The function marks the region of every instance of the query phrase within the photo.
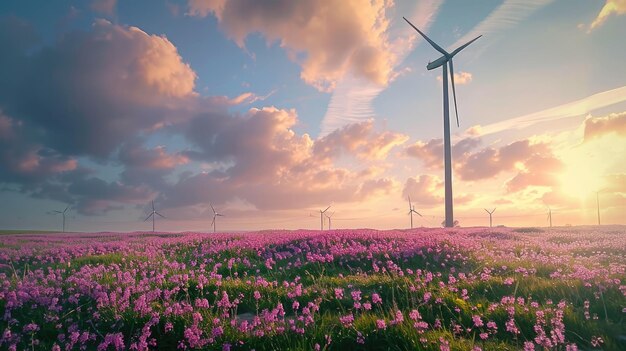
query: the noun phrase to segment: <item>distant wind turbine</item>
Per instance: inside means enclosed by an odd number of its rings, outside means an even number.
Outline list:
[[[52,212],[63,215],[62,216],[62,231],[65,232],[66,214],[66,213],[70,207],[69,205],[62,211],[55,210]]]
[[[322,211],[323,210],[319,210],[320,214],[320,218],[321,230],[323,230],[323,227],[324,221],[323,217],[325,213],[331,206],[329,205],[326,209]]]
[[[428,62],[427,69],[430,70],[443,66],[443,72],[442,76],[443,86],[443,104],[444,126],[444,154],[445,176],[445,227],[454,227],[452,188],[452,172],[451,149],[449,110],[448,87],[448,64],[450,69],[450,74],[457,124],[459,126],[458,112],[456,98],[454,79],[454,71],[452,58],[462,50],[479,38],[479,36],[449,53],[429,38],[409,21],[403,17],[406,22],[412,27],[443,56],[432,62]]]
[[[491,211],[490,211],[486,209],[484,209],[489,215],[489,219],[490,227],[492,227],[492,214],[495,212],[496,208],[495,208]]]
[[[213,218],[212,223],[214,234],[216,231],[216,218],[221,216],[225,216],[216,211],[212,205],[211,203],[210,205],[213,212]]]
[[[154,201],[152,201],[152,211],[144,221],[144,222],[151,218],[152,216],[152,232],[155,232],[155,219],[156,215],[161,216],[159,217],[165,218],[165,217],[156,211],[154,205]]]
[[[328,230],[331,230],[332,229],[331,222],[331,218],[334,214],[335,212],[331,213],[330,215],[326,215],[329,224],[328,225]]]
[[[601,191],[597,191],[596,193],[597,207],[597,216],[598,226],[600,226],[601,225],[600,214],[599,195],[599,192]]]
[[[409,211],[408,213],[410,216],[411,229],[413,229],[413,212],[421,217],[423,217],[420,213],[415,210],[414,207],[411,202],[410,197],[411,196],[408,196],[409,206]]]
[[[547,220],[548,218],[550,228],[552,228],[552,218],[551,209],[548,205],[548,213]]]

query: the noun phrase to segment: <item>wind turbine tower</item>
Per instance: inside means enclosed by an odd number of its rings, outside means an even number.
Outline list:
[[[495,208],[491,211],[486,210],[488,209],[483,209],[489,214],[489,218],[490,228],[492,227],[492,214],[495,212],[496,208]]]
[[[596,191],[597,208],[597,214],[598,226],[602,225],[601,224],[600,218],[600,214],[599,197],[599,190],[597,193]]]
[[[60,211],[56,210],[52,212],[63,215],[62,216],[62,232],[65,232],[66,214],[70,206],[69,205],[62,211]]]
[[[154,205],[154,201],[152,201],[152,211],[144,221],[144,222],[151,218],[152,218],[152,232],[155,232],[155,219],[156,215],[161,216],[159,217],[165,218],[165,217],[156,211]]]
[[[323,230],[324,219],[323,218],[325,213],[331,206],[329,205],[326,209],[322,211],[323,210],[318,211],[320,212],[320,218],[321,230]]]
[[[216,231],[216,218],[221,216],[225,216],[216,211],[212,205],[211,203],[210,205],[213,212],[213,218],[212,223],[214,234]]]
[[[408,213],[410,216],[411,229],[413,229],[413,212],[421,217],[423,216],[413,208],[415,207],[411,204],[410,196],[408,196],[409,206],[409,211]]]
[[[331,219],[335,212],[331,213],[330,215],[326,215],[329,224],[328,225],[328,230],[331,230],[332,228],[331,223]]]
[[[450,69],[450,74],[457,124],[459,125],[458,113],[455,89],[453,63],[452,58],[462,50],[482,36],[479,36],[449,53],[429,38],[409,21],[403,17],[405,21],[419,33],[426,41],[430,43],[432,47],[443,55],[443,56],[432,62],[428,63],[427,69],[431,70],[441,66],[443,70],[442,78],[443,84],[443,106],[444,128],[444,157],[445,179],[445,227],[454,227],[453,209],[452,182],[451,140],[450,135],[449,107],[448,90],[448,65]]]
[[[552,220],[551,209],[548,205],[548,215],[547,220],[548,218],[550,228],[552,228]]]

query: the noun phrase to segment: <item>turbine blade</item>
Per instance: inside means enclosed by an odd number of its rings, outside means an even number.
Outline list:
[[[53,212],[61,214],[62,212],[63,214],[63,212],[56,210],[53,211]]]
[[[413,211],[421,217],[423,217],[419,212],[415,211]]]
[[[459,121],[457,103],[455,87],[454,76],[453,62],[451,58],[449,61],[450,72],[451,78],[451,83],[453,92],[453,96],[457,125],[458,128],[460,126]]]
[[[453,56],[455,55],[475,41],[481,37],[483,36],[481,35],[479,35],[479,36],[470,41],[456,49],[451,53],[451,56]]]
[[[412,205],[411,200],[409,195],[408,197],[409,205],[410,209],[412,209]]]
[[[431,46],[441,53],[445,56],[449,56],[449,54],[441,47],[429,38],[422,32],[416,27],[407,19],[404,16],[403,19],[421,35],[425,40],[431,44]],[[465,45],[469,45],[469,42],[468,44]]]
[[[156,214],[163,218],[166,218],[164,216],[159,213],[155,211]]]
[[[151,204],[152,202],[152,209],[154,212],[155,208],[154,205],[154,201],[152,200]]]
[[[64,211],[62,212],[64,213],[68,210],[70,206],[68,205]]]
[[[489,212],[487,209],[484,209],[488,214]]]
[[[153,213],[151,213],[144,221],[144,222],[151,218],[152,215],[153,217]]]
[[[321,212],[324,213],[332,206],[328,206],[324,211]]]
[[[494,208],[492,211],[493,214],[495,212],[497,208]]]
[[[216,216],[225,216],[222,214],[218,214],[220,213],[216,214]]]
[[[210,206],[212,210],[214,213],[215,215],[216,212],[214,208],[210,202]]]

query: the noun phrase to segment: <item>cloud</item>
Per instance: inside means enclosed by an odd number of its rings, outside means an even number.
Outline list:
[[[626,0],[606,0],[604,5],[593,22],[591,24],[589,28],[589,32],[595,29],[601,25],[613,14],[618,15],[622,15],[626,14]]]
[[[96,12],[103,14],[109,15],[113,15],[115,13],[115,9],[117,4],[117,0],[95,0],[91,2],[91,9]]]
[[[246,92],[239,95],[233,98],[226,96],[213,96],[209,97],[210,103],[217,105],[232,106],[246,104],[251,104],[258,101],[263,101],[275,93],[273,91],[268,94],[264,96],[260,96],[254,93],[250,92]]]
[[[454,73],[455,85],[460,85],[469,84],[472,80],[472,74],[468,72],[464,72],[462,71],[458,73]],[[437,76],[437,79],[440,83],[442,80],[442,76]]]
[[[0,106],[12,116],[19,116],[29,129],[41,131],[38,140],[64,154],[105,157],[121,143],[140,131],[168,121],[173,122],[185,115],[183,110],[175,106],[196,96],[194,89],[196,75],[189,65],[183,62],[174,45],[162,36],[150,35],[135,27],[118,26],[104,20],[97,20],[89,32],[71,32],[65,35],[54,45],[30,54],[11,52],[20,63],[0,68],[0,73],[5,78],[0,84]]]
[[[625,101],[626,101],[626,86],[617,88],[592,95],[585,98],[533,113],[483,126],[473,126],[471,129],[474,134],[478,129],[483,136],[513,129],[523,129],[539,123],[547,122],[561,119],[581,116],[589,113],[597,109],[605,107]]]
[[[363,198],[367,198],[373,195],[382,194],[384,195],[389,193],[398,186],[393,179],[385,178],[381,178],[379,179],[371,179],[364,182],[361,186],[359,190],[359,195]]]
[[[382,159],[386,158],[391,149],[404,143],[410,138],[406,135],[389,131],[379,132],[374,131],[373,120],[357,123],[345,126],[321,138],[315,143],[314,150],[315,154],[322,157],[337,157],[342,151],[346,151],[364,159]]]
[[[222,96],[203,97],[195,92],[195,73],[183,60],[174,46],[167,38],[148,34],[135,27],[124,27],[99,19],[88,32],[69,32],[49,47],[11,52],[1,58],[13,55],[15,59],[11,67],[0,67],[4,79],[0,84],[0,182],[31,196],[74,204],[80,213],[94,215],[155,199],[161,208],[207,207],[209,201],[220,204],[239,199],[258,209],[301,209],[331,201],[352,202],[385,195],[398,186],[395,180],[382,175],[375,165],[385,159],[393,148],[404,143],[409,137],[400,133],[375,129],[373,120],[351,125],[318,139],[293,131],[299,119],[295,110],[272,107],[252,108],[243,113],[231,113],[228,107],[265,99],[251,91],[232,98]],[[172,151],[152,144],[162,136],[182,141],[178,150]],[[359,160],[356,169],[338,167],[339,162]],[[101,166],[113,171],[102,176],[97,171]],[[97,169],[88,168],[95,162]]]
[[[613,174],[609,174],[605,176],[605,182],[606,186],[600,191],[608,193],[610,192],[617,193],[626,193],[626,173],[615,173]]]
[[[402,192],[404,198],[410,197],[413,203],[424,205],[434,205],[443,203],[444,200],[443,195],[443,182],[438,177],[425,174],[420,176],[417,178],[408,178],[404,186],[403,193]]]
[[[122,147],[119,158],[124,164],[139,168],[158,169],[172,169],[179,165],[185,164],[189,162],[189,158],[180,154],[167,154],[164,146],[158,146],[151,149],[147,149],[136,143],[134,144],[127,144]]]
[[[386,85],[390,79],[395,58],[389,47],[385,33],[388,27],[387,11],[394,5],[391,1],[382,0],[368,1],[348,0],[335,3],[310,0],[297,1],[283,0],[264,3],[253,0],[189,0],[189,15],[203,17],[214,14],[225,33],[241,47],[245,46],[245,38],[255,32],[261,33],[269,42],[278,41],[292,59],[302,66],[301,77],[305,82],[324,91],[332,90],[338,81],[350,71],[355,74],[379,85]]]
[[[448,50],[453,50],[480,35],[488,37],[495,37],[488,34],[500,34],[506,30],[515,26],[538,10],[551,3],[554,0],[506,0],[494,10],[482,21],[471,30],[461,37],[453,44],[448,47]]]
[[[519,140],[497,148],[489,146],[476,150],[482,141],[478,138],[465,138],[456,143],[452,147],[454,174],[463,180],[476,181],[490,179],[502,173],[509,172],[517,172],[515,176],[505,183],[506,189],[510,192],[517,192],[529,186],[548,186],[556,184],[556,175],[563,167],[562,162],[553,155],[550,145],[544,142],[535,142],[528,139]],[[443,144],[442,139],[432,139],[425,143],[420,141],[404,149],[407,155],[422,160],[428,169],[443,169]]]
[[[40,37],[32,24],[20,18],[13,16],[8,16],[6,17],[0,17],[0,45],[3,49],[3,55],[0,55],[0,62],[4,65],[14,65],[19,58],[12,53],[23,52],[29,49],[39,42]]]
[[[30,143],[27,141],[29,131],[25,129],[23,123],[9,117],[0,110],[0,182],[18,182],[24,184],[29,184],[40,181],[57,174],[73,170],[77,168],[77,160],[60,154],[54,150],[37,143]]]
[[[439,169],[443,167],[443,139],[432,139],[425,143],[420,140],[404,149],[408,156],[421,159],[424,163],[424,165],[430,169]],[[482,141],[478,138],[469,137],[459,141],[452,146],[452,154],[453,160],[460,158],[464,159],[469,152],[479,146]]]
[[[267,107],[260,109],[252,109],[240,116],[223,113],[208,113],[199,115],[191,121],[182,132],[195,146],[184,154],[193,160],[209,164],[207,172],[182,178],[163,192],[162,199],[165,206],[193,206],[207,203],[209,199],[217,203],[229,201],[235,197],[244,200],[259,209],[265,210],[302,208],[332,201],[345,202],[356,201],[387,192],[395,185],[391,179],[377,178],[376,172],[361,172],[335,166],[334,161],[343,155],[364,160],[377,160],[385,157],[393,146],[406,140],[406,136],[396,133],[375,131],[371,121],[346,127],[318,140],[313,140],[306,134],[298,135],[291,129],[297,122],[296,110],[285,110],[272,107]]]
[[[93,215],[103,214],[111,210],[122,208],[123,205],[132,204],[138,205],[143,204],[153,199],[155,195],[155,191],[143,186],[132,186],[124,184],[118,181],[108,182],[96,177],[85,177],[81,176],[74,177],[67,187],[67,191],[72,197],[80,214]]]
[[[590,117],[585,120],[584,125],[584,140],[588,141],[594,138],[607,134],[614,133],[622,136],[626,136],[626,112],[619,113],[614,113],[604,117]]]
[[[357,123],[376,117],[372,102],[386,88],[364,77],[352,74],[346,74],[337,84],[332,95],[322,122],[320,135],[324,136],[339,128],[352,123]],[[391,21],[388,33],[390,48],[396,58],[393,68],[392,80],[407,68],[398,72],[398,68],[416,45],[422,42],[417,40],[419,35],[398,16],[394,16]],[[443,1],[439,0],[425,0],[417,3],[409,16],[412,22],[426,33],[429,29]]]

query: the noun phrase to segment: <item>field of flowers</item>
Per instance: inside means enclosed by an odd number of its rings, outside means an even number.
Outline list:
[[[17,350],[283,350],[544,350],[626,349],[626,230],[623,226],[602,228],[512,229],[505,228],[421,229],[398,231],[350,230],[316,231],[271,231],[232,234],[166,233],[29,234],[0,236],[0,349]]]

